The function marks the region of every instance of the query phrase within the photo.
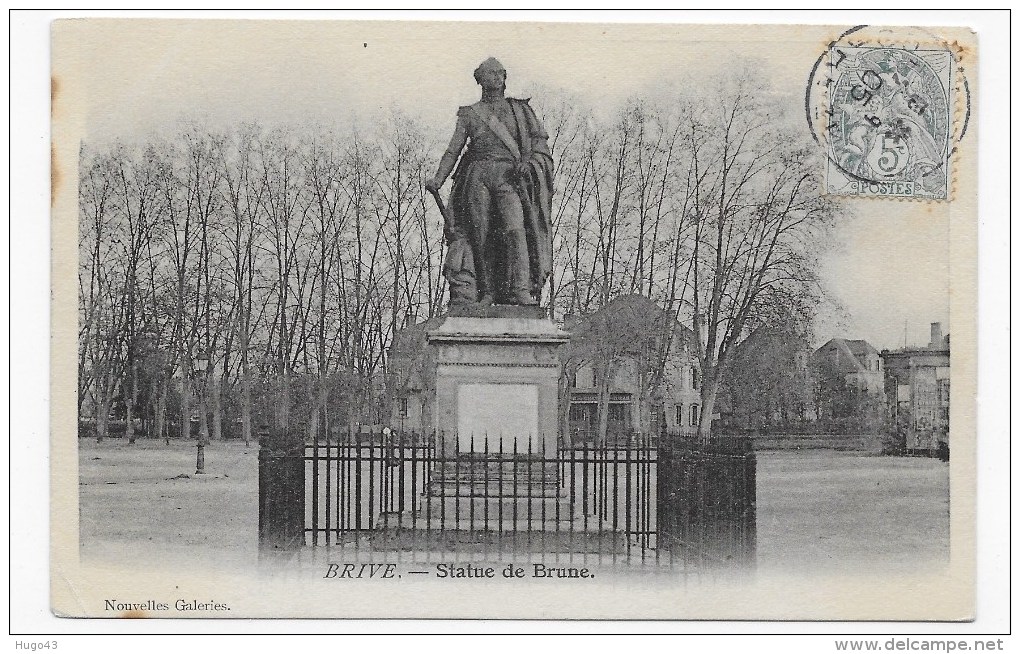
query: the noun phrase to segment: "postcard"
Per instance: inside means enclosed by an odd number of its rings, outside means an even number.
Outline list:
[[[975,616],[977,37],[965,27],[278,20],[82,19],[52,23],[52,269],[51,610],[59,617],[859,620],[966,621]]]

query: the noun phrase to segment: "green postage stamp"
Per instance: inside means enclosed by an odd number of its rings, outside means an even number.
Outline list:
[[[843,195],[875,195],[944,200],[949,198],[952,180],[952,129],[954,101],[954,56],[949,50],[859,46],[833,46],[829,51],[830,87],[830,121],[826,127],[829,140],[826,185],[828,193]]]

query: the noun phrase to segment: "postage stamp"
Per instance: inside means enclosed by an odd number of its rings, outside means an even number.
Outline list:
[[[769,25],[143,20],[78,20],[53,22],[52,611],[65,617],[250,618],[732,619],[965,620],[974,613],[975,337],[977,176],[966,112],[976,96],[964,77],[978,47],[970,30]]]
[[[955,103],[953,83],[954,58],[951,51],[876,47],[833,46],[829,51],[830,87],[826,186],[827,192],[839,195],[875,195],[943,200],[948,197],[951,179],[952,120]]]

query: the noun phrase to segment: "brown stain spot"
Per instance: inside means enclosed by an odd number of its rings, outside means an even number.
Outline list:
[[[61,177],[57,152],[55,145],[51,143],[51,209],[55,204],[56,196]]]
[[[55,204],[57,190],[61,177],[58,158],[55,146],[51,140],[51,209]],[[61,80],[56,76],[51,76],[51,121],[56,119],[57,113],[57,100],[61,87]]]
[[[133,610],[125,612],[121,615],[121,618],[128,619],[142,619],[148,617],[145,611],[137,610]]]
[[[954,40],[948,44],[961,58],[973,56],[975,52],[974,48],[970,45],[961,43],[957,40]]]

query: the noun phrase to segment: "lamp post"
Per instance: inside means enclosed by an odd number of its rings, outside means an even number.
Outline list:
[[[204,425],[206,421],[205,412],[205,379],[209,361],[208,355],[203,351],[198,354],[195,359],[193,365],[193,370],[196,383],[196,391],[199,397],[200,425]],[[196,474],[205,474],[204,465],[204,450],[206,435],[205,430],[200,428],[198,436],[197,449],[196,470]]]

